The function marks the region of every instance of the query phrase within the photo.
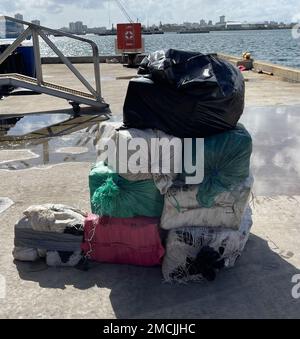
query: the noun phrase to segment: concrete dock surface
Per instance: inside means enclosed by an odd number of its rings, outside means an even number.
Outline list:
[[[0,196],[15,203],[0,210],[0,293],[0,318],[149,318],[153,319],[168,318],[186,319],[219,318],[300,318],[300,301],[297,297],[297,285],[291,281],[295,275],[300,274],[300,109],[300,83],[285,82],[279,78],[244,71],[246,82],[246,109],[241,121],[253,135],[254,151],[252,159],[252,171],[255,177],[255,184],[252,202],[254,224],[249,242],[243,255],[234,269],[220,272],[215,282],[184,285],[168,285],[163,282],[160,268],[144,268],[99,264],[92,264],[89,272],[82,272],[75,269],[49,268],[43,263],[14,263],[12,255],[14,236],[14,225],[22,216],[22,212],[32,204],[61,203],[89,210],[88,173],[97,156],[93,147],[97,137],[96,131],[101,121],[82,121],[81,127],[72,134],[50,136],[42,142],[38,141],[12,144],[6,140],[9,131],[0,131]],[[0,102],[0,117],[8,114],[24,116],[31,113],[55,112],[61,114],[70,114],[70,106],[65,101],[41,95],[40,96],[10,97]],[[137,71],[117,65],[103,64],[101,68],[103,95],[106,102],[110,104],[113,116],[121,116],[129,76],[134,76]],[[44,65],[45,80],[81,89],[62,65]],[[82,64],[77,67],[92,81],[92,65]],[[23,132],[34,130],[29,121]],[[97,113],[90,108],[82,112]],[[23,118],[15,122],[16,126],[22,122]]]

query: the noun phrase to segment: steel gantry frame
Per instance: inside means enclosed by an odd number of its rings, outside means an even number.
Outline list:
[[[28,26],[15,40],[12,44],[8,46],[0,56],[0,66],[28,37],[32,37],[36,74],[36,78],[32,78],[27,76],[15,73],[9,74],[0,74],[0,86],[5,86],[18,87],[68,100],[73,107],[75,111],[80,111],[79,105],[84,104],[107,112],[102,114],[107,114],[108,104],[105,103],[101,95],[100,62],[98,45],[92,41],[72,34],[41,26],[17,19],[6,16],[0,16],[0,20],[11,21],[23,25]],[[40,50],[40,39],[41,37],[44,41],[85,87],[89,92],[84,92],[44,81]],[[90,83],[51,40],[46,36],[51,34],[70,38],[90,45],[93,52],[93,60],[95,83],[95,89]]]

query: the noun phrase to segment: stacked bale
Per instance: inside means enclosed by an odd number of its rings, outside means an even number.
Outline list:
[[[179,281],[198,280],[204,277],[210,280],[214,279],[216,271],[225,267],[232,267],[236,259],[241,255],[249,236],[252,224],[251,209],[248,207],[254,180],[250,172],[250,160],[252,152],[252,138],[242,125],[238,125],[235,129],[205,139],[204,146],[204,157],[205,169],[203,182],[199,185],[185,185],[185,173],[181,177],[182,181],[173,186],[165,196],[164,211],[161,220],[161,228],[170,231],[167,241],[167,250],[163,265],[164,278],[168,281]]]
[[[168,173],[161,173],[151,174],[151,163],[148,151],[142,155],[145,161],[140,161],[142,167],[139,173],[121,172],[120,168],[125,164],[121,162],[119,145],[123,140],[127,143],[138,138],[144,141],[150,151],[151,142],[165,138],[169,139],[173,138],[159,131],[149,130],[144,131],[135,129],[123,130],[118,129],[123,124],[105,123],[100,127],[100,139],[106,143],[113,142],[116,147],[114,156],[117,160],[114,166],[108,163],[107,159],[103,159],[103,154],[99,147],[97,164],[92,168],[89,178],[91,205],[93,215],[86,220],[86,232],[85,243],[83,247],[87,256],[92,259],[100,262],[104,262],[150,266],[160,265],[165,252],[161,242],[159,225],[164,206],[164,194],[172,185],[177,176],[172,170]],[[128,160],[134,153],[130,151],[127,157],[123,160],[128,168]],[[108,247],[110,255],[103,255]],[[181,153],[178,160],[181,161]],[[101,237],[107,241],[101,241]]]
[[[130,82],[124,106],[124,128],[130,131],[159,131],[178,138],[198,138],[205,138],[204,155],[204,181],[198,185],[186,185],[186,176],[185,172],[177,178],[173,173],[169,173],[168,189],[159,191],[164,195],[164,207],[160,224],[161,228],[169,231],[166,243],[166,253],[163,264],[163,273],[166,281],[185,281],[206,278],[210,280],[214,279],[216,271],[224,267],[232,267],[246,245],[252,224],[251,211],[248,207],[253,181],[250,171],[250,160],[252,152],[252,139],[244,126],[237,124],[244,110],[245,89],[243,76],[236,67],[211,55],[171,50],[153,53],[142,62],[138,73],[143,76]],[[197,154],[193,154],[194,161]]]
[[[197,53],[170,50],[152,54],[143,61],[139,70],[140,78],[130,81],[126,98],[122,123],[103,123],[99,129],[98,160],[90,172],[89,181],[92,214],[86,216],[81,213],[76,244],[64,251],[68,242],[75,240],[67,238],[65,224],[59,221],[63,219],[58,206],[36,207],[27,211],[24,219],[16,227],[16,247],[14,253],[15,258],[21,260],[35,260],[40,256],[47,256],[48,265],[74,266],[82,258],[81,249],[86,258],[99,262],[145,266],[161,265],[166,282],[179,282],[198,281],[203,279],[214,280],[218,271],[223,268],[233,267],[243,251],[248,240],[252,224],[251,210],[249,204],[253,182],[250,170],[250,160],[252,152],[252,139],[246,128],[238,123],[243,112],[245,88],[242,74],[236,67],[214,56]],[[204,181],[189,186],[187,178],[194,174],[186,173],[183,165],[186,153],[185,146],[179,150],[172,148],[169,155],[169,167],[164,167],[160,146],[162,141],[184,143],[184,138],[192,139],[192,146],[196,145],[199,138],[204,139],[204,175]],[[140,139],[148,151],[126,149],[126,156],[122,157],[124,150],[119,146]],[[110,162],[102,143],[115,145],[112,154],[115,161]],[[195,164],[200,151],[192,147],[192,159]],[[131,158],[136,159],[136,167],[132,170]],[[83,243],[78,251],[78,240],[83,238]],[[46,242],[34,241],[38,237]],[[168,234],[163,240],[161,234]]]

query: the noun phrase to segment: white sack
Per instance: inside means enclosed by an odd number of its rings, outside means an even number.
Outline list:
[[[27,248],[19,247],[15,247],[13,251],[13,256],[15,260],[25,262],[34,262],[38,260],[39,258],[38,250],[36,249]]]
[[[170,171],[164,171],[162,165],[162,151],[159,155],[151,157],[151,146],[156,149],[160,140],[165,139],[170,141],[175,138],[158,130],[146,129],[147,130],[132,129],[116,131],[122,126],[122,123],[116,123],[104,122],[100,128],[100,138],[102,142],[113,141],[117,147],[116,152],[116,157],[117,161],[114,167],[113,164],[109,164],[115,172],[127,180],[132,181],[154,180],[155,184],[162,194],[165,194],[172,185],[174,180],[178,175],[182,166],[182,151],[176,153],[176,157],[175,155],[174,148],[171,148],[170,157]],[[139,173],[133,173],[129,170],[125,173],[119,169],[128,167],[128,162],[132,155],[136,153],[136,151],[128,151],[128,155],[122,162],[120,159],[119,145],[130,141],[137,138],[142,139],[146,142],[148,151],[147,153],[142,154],[142,159]],[[102,161],[107,163],[107,159],[103,159],[104,150],[100,150],[100,144],[98,144],[98,157],[97,162]],[[155,174],[151,174],[153,168],[158,168]],[[181,139],[176,138],[178,142]]]
[[[221,227],[226,228],[239,229],[244,212],[249,202],[253,185],[253,177],[250,177],[241,184],[230,191],[219,194],[216,198],[215,205],[211,208],[204,208],[200,206],[197,197],[199,186],[184,186],[180,188],[172,187],[165,196],[165,201],[163,214],[161,220],[161,227],[166,230],[169,230],[183,227],[198,226],[211,227],[216,228]]]
[[[239,230],[235,231],[227,229],[217,229],[198,227],[188,227],[170,231],[167,239],[166,252],[162,269],[164,278],[168,283],[173,281],[185,283],[189,281],[198,281],[203,280],[203,274],[189,275],[189,262],[195,260],[202,249],[208,246],[220,255],[220,260],[224,260],[224,267],[229,268],[234,267],[238,258],[240,257],[248,241],[252,225],[252,212],[249,206],[244,215]]]
[[[47,265],[51,267],[74,267],[78,265],[81,260],[83,256],[81,251],[75,252],[70,256],[69,260],[65,263],[62,261],[60,256],[58,252],[53,251],[49,251],[47,252],[46,261]]]
[[[83,225],[86,214],[79,210],[68,206],[62,205],[47,204],[45,205],[37,205],[29,207],[24,213],[24,214],[28,219],[30,223],[33,230],[38,231],[60,233],[64,233],[66,228],[73,227],[79,225]]]

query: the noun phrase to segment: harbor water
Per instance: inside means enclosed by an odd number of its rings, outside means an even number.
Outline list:
[[[293,37],[292,30],[255,30],[251,31],[231,31],[210,32],[210,34],[185,34],[167,33],[163,35],[145,35],[145,51],[148,53],[160,49],[166,49],[170,48],[191,50],[206,53],[222,53],[239,56],[246,51],[250,51],[256,60],[262,60],[291,67],[295,67],[300,68],[300,36],[297,40]],[[85,56],[92,55],[88,45],[63,37],[51,37],[64,54],[70,56]],[[115,36],[105,36],[87,35],[86,37],[96,42],[102,55],[115,54]],[[51,56],[57,56],[44,44],[42,44],[42,54],[44,57]]]

